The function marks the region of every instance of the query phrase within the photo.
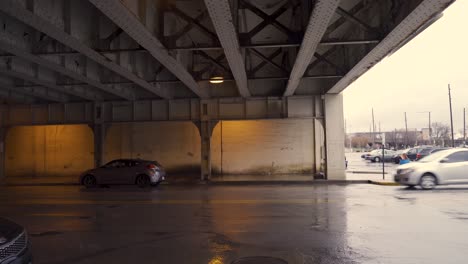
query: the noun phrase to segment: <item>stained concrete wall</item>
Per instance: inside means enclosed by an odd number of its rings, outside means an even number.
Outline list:
[[[211,142],[212,150],[212,165],[214,173],[270,174],[293,173],[311,173],[315,170],[314,121],[310,119],[296,120],[230,121],[219,122],[214,130]],[[8,132],[6,142],[6,176],[76,176],[86,169],[93,167],[93,131],[86,125],[67,125],[63,126],[32,126],[11,128]],[[119,158],[138,158],[156,160],[163,164],[169,173],[186,172],[198,173],[200,169],[201,151],[200,136],[197,127],[191,122],[157,122],[153,123],[124,123],[110,125],[107,129],[104,146],[104,162]]]
[[[157,123],[131,123],[113,124],[108,128],[104,147],[104,162],[119,158],[139,158],[143,159],[156,160],[162,164],[168,172],[200,172],[200,156],[201,150],[199,133],[197,127],[191,122],[159,122]]]
[[[212,163],[213,173],[220,174],[271,174],[294,173],[314,173],[315,165],[314,132],[314,120],[308,119],[297,120],[289,119],[287,120],[232,121],[220,121],[214,129],[211,143],[212,149]]]
[[[92,168],[94,163],[93,152],[93,134],[91,129],[86,125],[55,125],[53,126],[25,126],[13,127],[8,130],[6,137],[6,148],[5,173],[7,177],[29,176],[33,177],[48,176],[78,176],[83,170]]]

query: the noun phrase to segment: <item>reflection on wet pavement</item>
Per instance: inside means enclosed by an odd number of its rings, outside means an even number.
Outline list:
[[[440,188],[428,192],[398,187],[367,185],[299,185],[267,186],[190,186],[184,187],[164,186],[146,191],[135,188],[122,188],[98,189],[91,191],[72,186],[40,187],[0,187],[0,215],[10,218],[26,226],[31,235],[35,263],[193,263],[222,264],[259,257],[265,257],[295,263],[463,263],[468,256],[468,194],[466,187]]]

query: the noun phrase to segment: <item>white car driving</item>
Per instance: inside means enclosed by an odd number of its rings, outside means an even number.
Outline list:
[[[418,185],[419,185],[424,189],[433,189],[436,185],[457,184],[468,184],[468,149],[456,148],[438,152],[423,158],[421,160],[398,166],[396,173],[394,177],[395,182],[412,187]]]

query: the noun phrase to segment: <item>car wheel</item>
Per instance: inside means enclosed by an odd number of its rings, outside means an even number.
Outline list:
[[[92,175],[87,175],[83,178],[82,182],[85,187],[88,188],[96,187],[97,186],[97,182],[95,177]]]
[[[146,175],[139,175],[136,179],[136,185],[141,188],[148,187],[150,186],[151,182],[150,183],[150,178]]]
[[[377,157],[373,160],[376,162],[380,162],[381,159],[378,157]]]
[[[431,174],[424,174],[421,178],[420,182],[420,186],[425,190],[429,190],[434,188],[437,184],[437,180],[435,176]]]

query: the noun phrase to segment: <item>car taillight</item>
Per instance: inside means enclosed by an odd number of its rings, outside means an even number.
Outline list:
[[[418,153],[416,156],[416,159],[420,159],[421,158],[421,154]]]
[[[150,164],[146,166],[148,167],[146,168],[150,169],[154,169],[155,170],[159,168],[157,166],[153,164]]]

